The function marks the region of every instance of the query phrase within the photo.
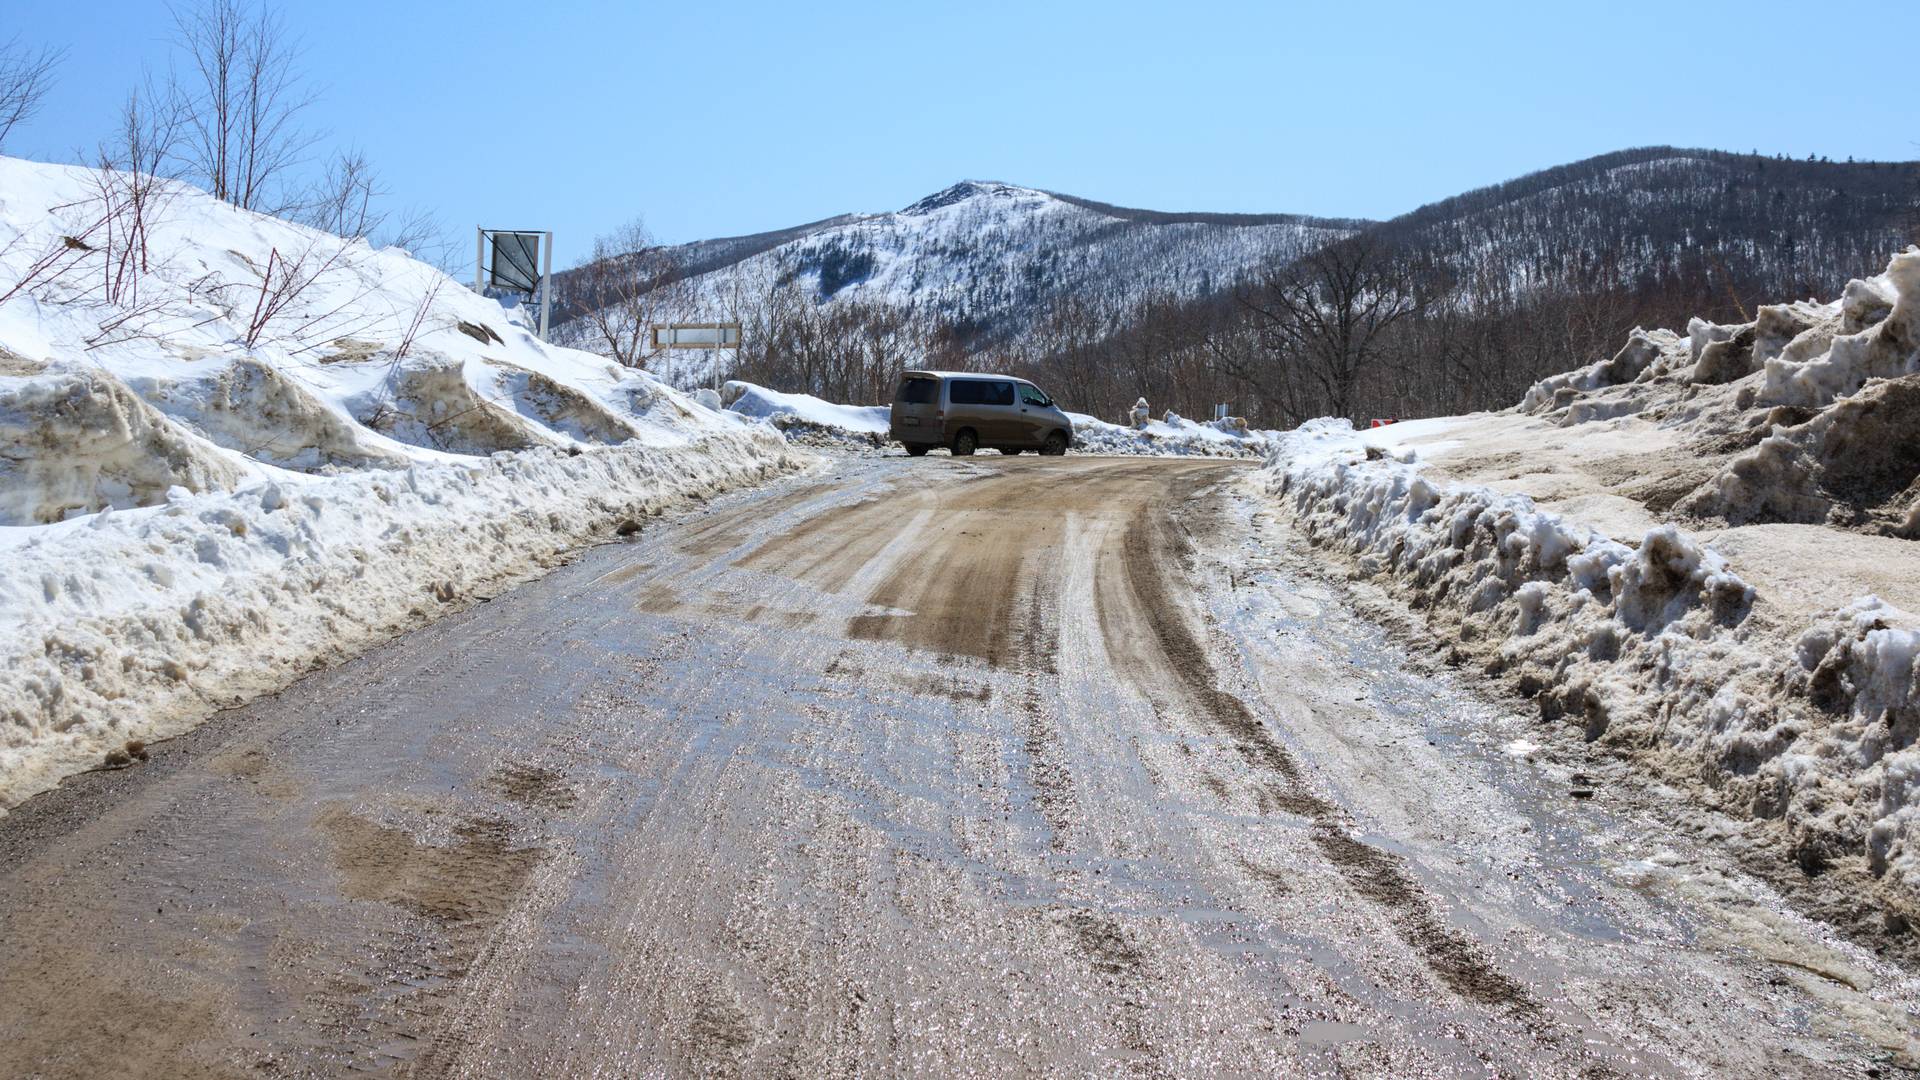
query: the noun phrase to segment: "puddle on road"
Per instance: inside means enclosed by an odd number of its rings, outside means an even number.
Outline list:
[[[344,893],[351,899],[380,901],[400,905],[420,915],[445,924],[492,923],[505,914],[544,854],[541,848],[514,845],[510,824],[499,819],[467,818],[454,827],[452,844],[436,845],[421,842],[405,829],[379,824],[337,806],[322,812],[317,823],[332,843],[332,861],[344,878]]]
[[[483,783],[483,787],[509,800],[530,808],[554,811],[565,810],[577,802],[577,792],[567,783],[564,774],[552,769],[510,762],[495,769]]]

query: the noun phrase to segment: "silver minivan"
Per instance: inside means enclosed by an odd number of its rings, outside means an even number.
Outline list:
[[[903,444],[910,455],[918,457],[937,447],[948,447],[955,456],[968,456],[983,447],[1014,455],[1030,449],[1046,455],[1063,455],[1073,442],[1072,423],[1048,395],[1031,382],[1010,376],[938,371],[909,371],[902,374],[891,409],[890,438]]]

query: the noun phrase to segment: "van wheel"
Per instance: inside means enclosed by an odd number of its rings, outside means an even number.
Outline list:
[[[915,457],[925,456],[929,451],[930,447],[924,444],[905,444],[906,453],[910,456]]]
[[[1063,433],[1056,431],[1048,435],[1044,442],[1040,452],[1044,455],[1053,456],[1059,456],[1064,455],[1068,447],[1068,440]]]
[[[954,456],[972,456],[978,447],[978,438],[975,432],[969,429],[958,433],[953,441],[952,452]]]

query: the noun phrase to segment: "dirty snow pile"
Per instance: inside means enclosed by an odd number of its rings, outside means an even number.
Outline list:
[[[801,465],[778,435],[588,354],[543,346],[503,309],[397,249],[380,250],[230,207],[186,187],[106,172],[0,158],[0,807],[9,806],[72,772],[125,756],[124,743],[180,733],[216,709],[271,689],[541,566],[581,543],[635,530],[647,513]]]
[[[1843,866],[1865,872],[1878,904],[1909,919],[1920,914],[1920,650],[1920,446],[1920,248],[1896,256],[1884,275],[1851,283],[1839,301],[1766,306],[1750,324],[1633,333],[1618,355],[1536,385],[1518,409],[1355,432],[1343,421],[1319,421],[1278,438],[1264,478],[1308,533],[1417,610],[1457,659],[1512,679],[1550,722],[1564,723],[1749,822],[1758,843],[1789,854],[1808,875]]]

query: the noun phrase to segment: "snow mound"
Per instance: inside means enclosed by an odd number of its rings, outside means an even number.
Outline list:
[[[1268,440],[1275,433],[1250,430],[1243,419],[1231,418],[1223,421],[1195,422],[1168,410],[1162,420],[1143,419],[1127,425],[1111,424],[1086,414],[1068,413],[1074,432],[1074,450],[1081,452],[1135,456],[1263,457],[1268,448]]]
[[[857,406],[832,403],[808,394],[779,392],[745,381],[727,381],[722,388],[720,398],[728,410],[743,416],[767,420],[784,429],[804,425],[831,431],[861,435],[887,435],[890,423],[890,406]]]
[[[275,466],[309,473],[331,468],[399,468],[408,463],[404,453],[386,447],[371,432],[284,373],[252,357],[241,357],[217,371],[180,378],[145,377],[133,381],[140,396],[177,422],[222,447]]]
[[[1522,412],[1534,413],[1568,407],[1585,392],[1634,382],[1651,372],[1664,372],[1677,363],[1682,351],[1682,339],[1669,331],[1659,330],[1650,332],[1636,328],[1632,333],[1627,344],[1613,357],[1574,371],[1553,376],[1541,381],[1528,390],[1520,405]]]
[[[1857,392],[1871,378],[1891,378],[1920,373],[1920,247],[1895,256],[1880,282],[1853,282],[1836,313],[1844,324],[1867,324],[1855,332],[1834,336],[1825,350],[1801,360],[1784,354],[1766,361],[1763,378],[1756,390],[1756,403],[1818,407]],[[1877,301],[1893,298],[1884,308]]]
[[[1545,721],[1562,723],[1704,801],[1755,823],[1742,841],[1786,856],[1809,877],[1841,865],[1863,875],[1856,894],[1906,920],[1920,914],[1920,619],[1874,593],[1919,597],[1920,472],[1920,248],[1895,256],[1882,276],[1851,282],[1836,302],[1765,305],[1750,323],[1726,326],[1693,319],[1686,334],[1636,329],[1616,356],[1540,382],[1507,414],[1417,422],[1434,428],[1355,432],[1343,421],[1318,421],[1273,439],[1264,481],[1310,538],[1407,603],[1457,662],[1479,665],[1532,697]]]
[[[1700,517],[1717,517],[1735,525],[1760,522],[1827,523],[1843,526],[1866,526],[1908,539],[1920,539],[1920,375],[1872,381],[1859,394],[1839,400],[1800,425],[1776,428],[1753,449],[1729,461],[1713,478],[1680,503],[1678,509]]]
[[[130,738],[150,740],[187,730],[214,710],[279,688],[316,666],[337,661],[470,598],[537,571],[579,544],[605,539],[678,502],[777,475],[797,462],[776,434],[749,431],[728,432],[686,447],[627,446],[583,455],[544,449],[471,461],[257,483],[195,495],[177,487],[164,505],[116,511],[7,539],[0,581],[0,806],[7,806],[93,764]]]
[[[775,431],[697,404],[646,374],[536,340],[521,318],[397,250],[382,250],[234,208],[180,184],[158,183],[135,233],[113,194],[132,181],[127,175],[0,158],[0,583],[0,808],[102,760],[126,741],[180,733],[219,707],[277,687],[478,594],[539,571],[578,545],[638,531],[641,519],[679,501],[762,480],[807,463]],[[145,235],[142,251],[125,248],[128,235]]]
[[[247,472],[210,444],[171,423],[109,372],[58,366],[39,376],[0,378],[0,525],[44,524],[106,508],[126,508],[159,502],[175,487],[201,491],[231,487]]]
[[[356,418],[371,429],[408,444],[457,454],[478,455],[556,445],[561,441],[526,421],[508,405],[480,393],[469,381],[468,363],[457,358],[428,354],[397,364],[383,383],[351,401]]]

